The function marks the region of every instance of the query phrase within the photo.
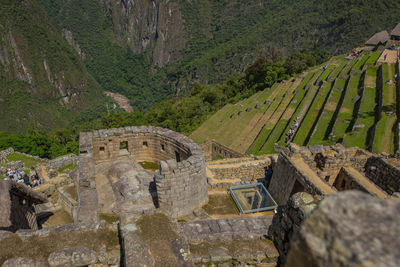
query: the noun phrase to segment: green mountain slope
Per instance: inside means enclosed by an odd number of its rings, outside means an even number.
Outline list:
[[[79,47],[83,54],[82,58],[86,65],[88,70],[104,89],[113,92],[119,93],[129,98],[131,104],[134,108],[145,109],[154,103],[166,98],[173,96],[173,92],[163,72],[159,72],[152,76],[150,64],[145,55],[135,53],[128,48],[128,44],[118,40],[118,36],[113,30],[112,18],[100,1],[82,0],[61,1],[59,0],[38,0],[47,11],[53,23],[58,29],[59,32],[67,33],[70,35],[69,39],[75,44],[75,48]]]
[[[393,81],[393,77],[399,70],[394,61],[384,62],[383,56],[382,52],[363,52],[361,56],[351,59],[343,56],[335,57],[318,67],[310,69],[298,76],[279,83],[233,105],[227,105],[212,116],[190,135],[197,143],[202,143],[209,139],[213,139],[239,152],[253,154],[274,153],[274,144],[285,145],[291,142],[301,145],[333,144],[340,143],[346,146],[355,146],[367,149],[371,151],[393,153],[399,149],[398,135],[399,119],[397,111],[399,106],[399,93]],[[386,49],[384,53],[395,52]]]
[[[106,98],[102,95],[100,86],[88,73],[78,56],[52,25],[48,23],[47,15],[40,6],[33,0],[26,1],[0,0],[0,7],[0,130],[7,130],[13,132],[23,131],[33,122],[45,128],[68,125],[78,113],[85,111],[87,116],[104,111]]]

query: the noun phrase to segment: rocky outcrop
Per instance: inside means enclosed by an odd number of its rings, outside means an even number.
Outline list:
[[[163,66],[168,63],[173,62],[181,57],[181,51],[185,46],[186,42],[182,17],[177,1],[143,0],[103,0],[109,13],[111,14],[115,31],[121,40],[125,41],[132,50],[137,53],[148,52],[151,56],[154,65]]]
[[[325,198],[303,223],[299,232],[292,239],[285,266],[394,266],[400,266],[400,229],[398,225],[400,218],[400,200],[384,200],[356,191],[345,191]]]
[[[293,195],[288,201],[287,205],[278,207],[277,212],[273,219],[268,231],[268,235],[274,243],[276,247],[280,254],[279,259],[280,264],[284,264],[290,247],[290,242],[293,236],[299,232],[300,226],[305,219],[317,206],[320,200],[319,198],[315,198],[311,195],[305,192],[300,192]]]

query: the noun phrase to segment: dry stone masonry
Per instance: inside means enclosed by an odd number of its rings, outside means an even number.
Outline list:
[[[204,154],[201,148],[187,137],[167,129],[142,126],[95,131],[90,133],[81,133],[80,140],[79,172],[78,187],[78,204],[77,221],[88,221],[96,219],[98,210],[105,213],[140,212],[154,208],[149,192],[149,187],[155,182],[157,199],[155,203],[160,209],[173,217],[182,216],[205,204],[208,200],[207,182],[205,172],[205,165]],[[159,163],[161,168],[155,173],[155,180],[136,163],[142,161],[149,161]]]
[[[279,205],[284,205],[294,193],[306,191],[311,194],[326,195],[333,194],[339,191],[350,190],[360,190],[380,198],[386,198],[394,196],[399,191],[400,163],[399,159],[392,156],[382,155],[376,155],[360,148],[346,148],[339,144],[332,146],[324,146],[320,145],[307,147],[300,147],[294,144],[290,144],[289,147],[280,148],[280,153],[269,188],[271,194]]]

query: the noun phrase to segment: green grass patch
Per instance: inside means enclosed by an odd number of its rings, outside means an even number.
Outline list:
[[[359,58],[354,58],[350,61],[349,61],[345,68],[342,70],[341,74],[345,75],[349,75],[350,72],[355,64],[357,63],[358,59]]]
[[[366,60],[365,65],[374,66],[382,53],[381,51],[377,51],[373,53],[372,53],[369,57],[367,61]]]
[[[336,141],[343,138],[344,134],[352,119],[352,115],[354,107],[353,99],[358,95],[358,86],[360,81],[361,75],[359,74],[353,74],[350,79],[347,86],[344,99],[338,115],[333,131],[333,136]]]
[[[60,173],[64,172],[68,172],[74,170],[78,165],[72,163],[70,164],[69,164],[57,170]]]
[[[376,88],[365,87],[363,97],[361,101],[361,104],[357,120],[355,125],[355,129],[351,132],[346,134],[345,139],[344,137],[343,144],[346,146],[356,146],[362,148],[366,148],[367,144],[368,133],[370,129],[374,124],[375,118],[375,106]],[[361,126],[363,127],[356,127]]]
[[[322,114],[317,125],[317,127],[308,144],[312,145],[324,143],[328,143],[328,141],[324,140],[327,134],[328,129],[330,122],[332,119],[338,103],[339,103],[342,92],[346,84],[346,80],[339,77],[336,81],[335,85],[330,94],[330,96],[325,106]]]
[[[7,156],[7,158],[8,161],[21,161],[27,169],[28,168],[34,167],[41,162],[43,161],[32,157],[27,156],[17,153],[13,153]]]
[[[320,71],[315,72],[313,77],[308,84],[309,85],[311,86],[307,91],[304,91],[304,96],[297,106],[296,109],[291,118],[285,129],[278,142],[279,145],[284,145],[285,143],[285,139],[286,135],[285,135],[293,124],[297,117],[301,114],[306,112],[306,110],[305,110],[310,104],[315,95],[316,91],[319,88],[316,86],[312,86],[314,83],[322,73],[322,70],[318,70]]]
[[[333,79],[336,78],[350,61],[346,59],[343,59],[339,61],[339,63],[334,70],[330,73],[328,77],[329,79]]]
[[[140,161],[142,162],[138,162],[144,169],[151,170],[158,170],[160,168],[160,164],[159,162],[147,161]]]
[[[393,154],[395,149],[394,142],[394,138],[395,134],[394,130],[394,126],[396,122],[396,116],[392,115],[393,116],[389,116],[384,113],[382,113],[382,117],[380,121],[378,122],[375,137],[373,151],[374,153],[378,153],[385,152]],[[387,132],[389,131],[390,133]]]
[[[294,143],[301,145],[306,145],[308,135],[310,135],[313,130],[313,126],[315,122],[327,96],[332,86],[332,82],[326,82],[318,91],[302,122],[297,131],[296,135],[294,139]]]
[[[353,70],[361,70],[364,65],[368,59],[369,57],[368,55],[364,55],[360,58],[359,59],[355,65],[354,64]]]

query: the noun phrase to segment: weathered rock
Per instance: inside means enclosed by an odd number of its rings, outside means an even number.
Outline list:
[[[86,247],[77,247],[75,248],[70,248],[53,252],[49,255],[48,260],[50,266],[82,266],[97,263],[97,257],[96,252]]]
[[[209,253],[211,257],[211,261],[215,262],[226,261],[231,259],[232,258],[227,249],[225,248],[221,248],[221,247],[219,248],[214,248],[210,249]]]
[[[299,231],[301,224],[308,215],[316,208],[316,204],[320,201],[309,194],[304,192],[300,192],[293,195],[288,201],[287,205],[278,207],[277,212],[273,218],[271,226],[269,228],[268,235],[273,241],[277,250],[267,251],[267,256],[271,258],[279,256],[279,261],[282,265],[285,261],[288,252],[290,247],[290,241],[293,235]],[[278,249],[279,255],[277,252]]]
[[[21,257],[17,257],[19,258],[12,258],[7,260],[3,263],[2,267],[47,267],[48,265],[47,263],[36,261],[35,260]]]
[[[304,222],[299,233],[293,237],[285,266],[394,266],[400,266],[400,228],[397,224],[400,220],[400,201],[396,199],[392,200],[384,200],[356,191],[345,191],[325,198],[320,204]]]

